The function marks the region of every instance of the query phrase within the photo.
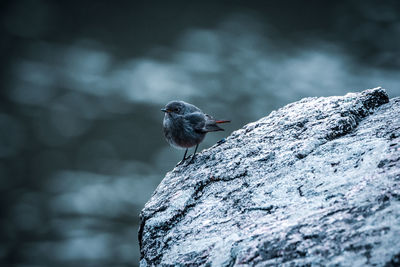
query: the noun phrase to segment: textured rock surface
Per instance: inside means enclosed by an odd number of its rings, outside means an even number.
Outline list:
[[[400,250],[400,98],[389,100],[384,89],[377,88],[358,93],[351,93],[341,97],[309,98],[288,105],[253,123],[233,133],[226,140],[200,153],[193,164],[179,166],[167,174],[141,213],[141,225],[139,236],[143,266],[150,265],[266,266],[283,264],[302,265],[313,264],[320,265],[361,266],[368,265],[389,266],[399,264]]]

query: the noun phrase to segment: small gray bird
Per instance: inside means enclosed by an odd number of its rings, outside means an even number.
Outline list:
[[[199,143],[202,142],[205,136],[208,132],[221,131],[225,131],[216,124],[231,122],[228,120],[216,120],[212,117],[202,112],[200,109],[193,105],[182,101],[170,101],[161,111],[166,112],[163,121],[163,129],[165,137],[169,144],[177,148],[182,148],[186,149],[183,159],[178,165],[182,163],[187,159],[186,156],[188,148],[196,146],[194,153],[190,162],[192,162],[195,156]]]

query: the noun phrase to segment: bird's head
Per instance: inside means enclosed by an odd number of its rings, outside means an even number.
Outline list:
[[[166,113],[166,114],[177,115],[181,115],[185,114],[186,110],[186,106],[184,102],[182,101],[171,101],[165,106],[166,107],[160,110]]]

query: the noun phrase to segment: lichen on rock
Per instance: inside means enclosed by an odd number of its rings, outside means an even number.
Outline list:
[[[141,249],[141,266],[196,266],[200,265],[219,266],[263,266],[287,264],[296,266],[311,265],[364,266],[368,265],[393,266],[399,263],[400,245],[400,192],[400,98],[389,99],[384,89],[376,88],[357,93],[350,93],[345,96],[306,98],[286,106],[255,122],[249,124],[231,134],[225,140],[199,153],[192,164],[178,166],[166,175],[142,211],[139,238]]]

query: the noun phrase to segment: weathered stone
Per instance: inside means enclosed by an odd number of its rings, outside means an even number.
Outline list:
[[[307,98],[288,105],[255,122],[245,126],[214,146],[199,153],[192,164],[178,166],[165,177],[141,213],[141,227],[139,233],[142,260],[140,266],[204,265],[219,266],[322,265],[363,266],[367,265],[394,266],[399,264],[400,245],[400,98],[389,100],[385,90],[377,88],[357,93],[351,93],[341,97]]]

